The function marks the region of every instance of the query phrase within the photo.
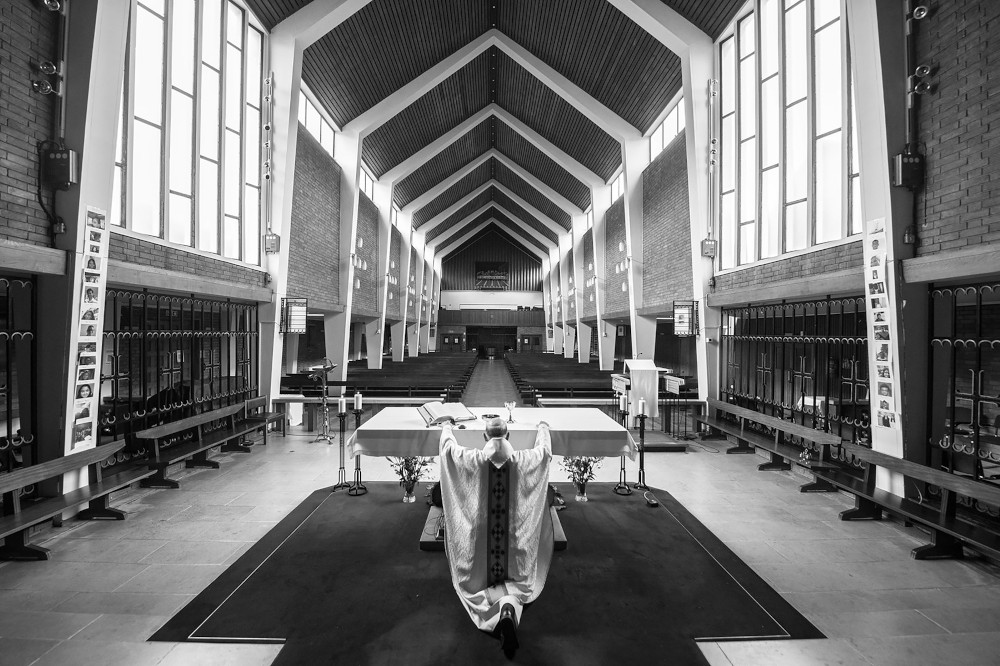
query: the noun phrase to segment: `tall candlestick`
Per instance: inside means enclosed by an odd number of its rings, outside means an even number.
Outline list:
[[[342,394],[338,400],[338,413],[343,414],[347,412],[346,403],[346,399]]]
[[[363,409],[362,404],[363,404],[362,399],[362,395],[360,392],[356,392],[354,396],[354,409],[360,411]]]
[[[639,403],[639,408],[638,413],[641,414],[645,414],[645,408],[646,402],[644,398],[640,398]]]

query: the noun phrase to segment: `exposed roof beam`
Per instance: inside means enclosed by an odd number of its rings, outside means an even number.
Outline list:
[[[536,218],[547,228],[558,236],[558,235],[569,232],[552,219],[505,186],[493,179],[490,181],[493,182],[498,190],[504,193],[527,212]]]
[[[711,38],[703,31],[661,0],[606,0],[618,10],[666,47],[679,56],[683,56],[691,46],[707,41],[711,44]]]
[[[475,198],[480,194],[489,189],[495,181],[491,180],[479,186],[474,190],[420,226],[415,232],[422,233],[425,237],[427,232],[434,228]]]
[[[436,248],[436,246],[445,241],[451,234],[472,222],[481,215],[495,206],[494,202],[490,201],[477,209],[452,226],[452,228],[443,232],[434,238],[426,241],[426,246],[432,248]],[[414,231],[414,235],[419,235],[426,240],[426,230],[422,226],[421,229]]]
[[[492,108],[496,105],[491,104],[471,116],[448,132],[418,151],[402,162],[389,170],[378,179],[380,183],[393,184],[411,173],[494,114]]]
[[[376,129],[411,104],[465,66],[483,52],[497,43],[495,31],[490,30],[435,65],[352,120],[344,127],[344,131],[359,133],[362,137]]]
[[[270,35],[288,36],[295,40],[303,50],[337,27],[355,13],[365,7],[372,0],[318,0],[308,3],[275,26]]]
[[[637,139],[641,137],[641,132],[603,104],[546,63],[506,35],[497,31],[497,45],[527,71],[609,134],[620,141]]]
[[[422,208],[489,159],[495,158],[513,171],[541,194],[569,215],[579,214],[583,211],[557,192],[543,183],[516,162],[494,148],[491,148],[428,190],[399,210],[404,213],[412,213]]]
[[[606,184],[602,178],[556,146],[508,112],[496,105],[492,104],[495,116],[513,129],[529,142],[567,170],[575,177],[590,188],[605,186]]]
[[[417,197],[399,210],[404,213],[412,213],[421,209],[459,181],[491,158],[495,156],[496,150],[490,149],[471,161],[466,165],[453,173]]]
[[[442,247],[436,248],[435,257],[439,257],[443,260],[449,255],[453,253],[465,243],[489,225],[494,224],[500,228],[520,244],[522,250],[530,252],[540,259],[548,259],[548,253],[527,240],[520,232],[526,230],[515,218],[514,223],[517,228],[512,228],[497,218],[492,217],[466,231],[455,236]]]
[[[512,159],[495,149],[491,149],[498,161],[504,164],[514,171],[524,180],[566,213],[570,215],[579,214],[585,212],[575,204],[537,178],[524,167]]]

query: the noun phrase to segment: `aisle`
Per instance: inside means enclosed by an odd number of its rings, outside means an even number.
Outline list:
[[[517,389],[506,368],[504,361],[500,359],[491,360],[483,359],[478,362],[464,393],[462,401],[466,406],[475,407],[498,407],[509,401],[514,401],[521,405]]]

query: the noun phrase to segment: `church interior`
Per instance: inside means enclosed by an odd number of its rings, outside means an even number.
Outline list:
[[[995,664],[1000,648],[1000,224],[997,96],[1000,4],[953,0],[0,0],[0,662],[3,666],[235,664],[606,664],[621,660],[716,666],[834,664]],[[460,461],[478,464],[464,493],[483,519],[467,536],[456,522]],[[462,587],[488,570],[490,587]]]

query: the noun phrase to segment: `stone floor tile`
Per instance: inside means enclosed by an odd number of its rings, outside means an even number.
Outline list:
[[[0,637],[0,653],[4,666],[28,666],[32,664],[49,650],[58,645],[60,641],[50,640]]]
[[[199,643],[182,643],[176,645],[159,664],[159,666],[189,666],[194,663],[203,666],[268,666],[273,662],[282,648],[281,644],[221,644]]]
[[[870,663],[880,666],[940,666],[944,664],[960,664],[964,666],[995,666],[1000,649],[1000,634],[993,632],[978,634],[957,634],[930,636],[855,638],[849,641]]]
[[[66,613],[46,611],[42,612],[34,611],[18,611],[5,609],[0,615],[0,636],[11,638],[20,638],[62,640],[67,639],[97,619],[98,615],[87,613]]]
[[[733,666],[859,666],[869,663],[851,642],[842,639],[809,640],[740,641],[719,643],[720,647]]]
[[[828,638],[876,637],[942,634],[949,633],[946,629],[926,616],[915,610],[889,610],[879,611],[832,613],[818,613],[811,616],[812,620]]]
[[[52,609],[57,612],[66,612],[144,616],[169,616],[185,605],[194,597],[190,594],[172,594],[165,590],[158,593],[100,592],[78,592]]]
[[[117,666],[152,666],[160,663],[175,645],[174,643],[105,641],[72,640],[61,642],[43,655],[31,666],[80,666],[84,665]]]

